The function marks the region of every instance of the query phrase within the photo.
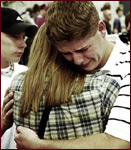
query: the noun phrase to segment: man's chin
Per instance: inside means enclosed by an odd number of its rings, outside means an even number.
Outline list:
[[[92,65],[92,67],[82,68],[85,72],[90,73],[96,72],[96,67],[95,69]]]
[[[20,57],[19,59],[16,59],[11,62],[15,63],[18,63],[20,61]]]
[[[87,67],[85,68],[81,68],[85,71],[88,72],[93,70],[92,67]]]

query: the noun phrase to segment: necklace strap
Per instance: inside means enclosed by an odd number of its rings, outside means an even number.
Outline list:
[[[1,69],[1,75],[3,75],[11,77],[14,71],[14,63],[10,63],[8,69],[8,70]]]

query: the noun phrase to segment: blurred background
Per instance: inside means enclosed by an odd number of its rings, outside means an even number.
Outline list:
[[[16,10],[20,12],[18,13],[22,13],[25,9],[29,7],[34,7],[32,6],[36,4],[40,5],[45,4],[49,5],[47,4],[53,2],[51,1],[1,1],[1,7],[10,7],[16,9],[18,9]],[[115,11],[119,4],[123,4],[124,6],[124,16],[130,9],[130,1],[93,1],[93,2],[96,6],[98,10],[99,11],[100,11],[102,6],[106,3],[107,3],[107,2],[111,4],[111,8],[113,15],[115,12]]]
[[[1,7],[7,7],[15,9],[21,14],[23,14],[23,17],[26,21],[27,17],[27,15],[29,15],[28,20],[30,16],[32,20],[32,24],[34,19],[34,23],[38,25],[38,27],[40,27],[42,23],[40,24],[36,22],[36,18],[37,16],[40,17],[42,16],[43,22],[44,23],[46,15],[46,10],[47,12],[48,8],[53,1],[1,1]],[[113,25],[115,18],[119,18],[117,16],[116,10],[121,3],[123,7],[123,16],[125,16],[130,10],[130,1],[93,1],[99,13],[101,21],[102,20],[104,20],[103,13],[104,15],[108,15],[107,17],[109,21],[106,21],[110,23],[111,27],[111,33],[114,33]],[[111,10],[107,12],[109,13],[104,14],[105,9],[109,10]],[[103,11],[101,10],[103,7]],[[39,9],[38,7],[39,5]],[[24,16],[25,14],[26,16]],[[123,19],[124,21],[124,18]]]

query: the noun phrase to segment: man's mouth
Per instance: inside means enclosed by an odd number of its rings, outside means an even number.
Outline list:
[[[21,57],[23,54],[23,52],[16,52],[15,54],[19,57]]]
[[[87,64],[79,66],[84,69],[85,68],[89,67],[92,61],[91,59]]]

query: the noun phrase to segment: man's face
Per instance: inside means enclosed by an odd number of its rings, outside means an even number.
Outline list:
[[[1,55],[2,61],[9,62],[18,62],[24,51],[24,50],[26,47],[27,46],[24,40],[25,36],[25,32],[19,33],[21,34],[16,34],[12,35],[6,34],[1,32]]]
[[[112,17],[111,12],[110,10],[106,10],[105,13],[105,15],[108,21],[110,21]]]
[[[95,36],[89,38],[87,37],[82,40],[70,41],[72,42],[65,41],[60,43],[56,45],[58,49],[62,54],[65,58],[65,59],[78,66],[84,70],[87,71],[91,71],[97,68],[99,68],[103,66],[105,53],[104,48],[103,42],[103,37],[102,37],[100,32],[98,30],[96,34],[95,35]]]
[[[121,17],[122,17],[123,13],[123,10],[119,10],[118,12],[118,16]]]

